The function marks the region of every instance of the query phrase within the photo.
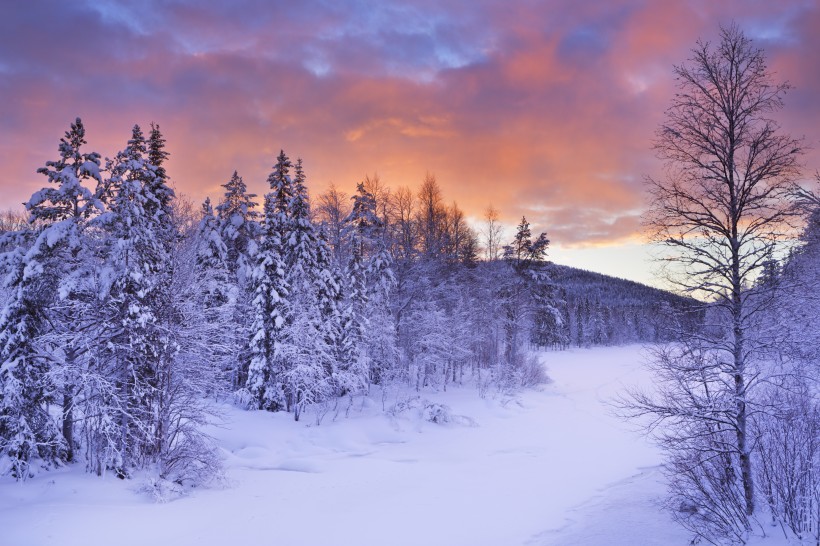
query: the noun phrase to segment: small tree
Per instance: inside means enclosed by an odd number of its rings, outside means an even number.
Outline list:
[[[504,259],[514,274],[507,276],[506,280],[502,281],[499,289],[505,336],[505,363],[513,369],[522,363],[520,348],[524,341],[523,334],[531,323],[537,305],[549,305],[549,300],[541,296],[540,291],[547,279],[543,267],[549,242],[544,232],[533,241],[529,223],[523,216],[512,243],[504,247]]]

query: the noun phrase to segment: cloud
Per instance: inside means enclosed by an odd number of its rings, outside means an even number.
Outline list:
[[[435,173],[446,197],[477,218],[491,202],[511,224],[524,215],[556,243],[571,245],[614,243],[638,237],[644,175],[659,172],[650,143],[674,89],[672,65],[685,62],[697,38],[709,39],[738,12],[738,22],[765,47],[777,76],[796,84],[779,116],[785,130],[817,140],[819,69],[820,15],[815,4],[794,0],[771,5],[763,3],[682,1],[678,2],[477,1],[353,2],[182,1],[134,3],[111,1],[11,3],[0,23],[0,162],[3,166],[1,207],[19,203],[45,182],[34,171],[56,155],[58,140],[76,115],[85,120],[90,148],[111,156],[124,146],[132,123],[158,122],[165,133],[171,155],[169,170],[179,191],[197,200],[214,197],[236,168],[255,193],[265,193],[264,181],[280,148],[304,159],[311,189],[319,193],[332,182],[348,190],[367,173],[377,172],[388,185],[417,187],[427,171]],[[814,168],[820,164],[817,145],[805,161]]]

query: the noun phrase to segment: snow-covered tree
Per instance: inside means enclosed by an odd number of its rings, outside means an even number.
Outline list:
[[[367,289],[364,315],[368,322],[363,341],[368,363],[370,383],[381,384],[394,377],[398,359],[395,321],[391,309],[392,293],[396,285],[392,256],[387,249],[381,248],[371,256],[366,271]]]
[[[160,131],[159,125],[152,122],[150,126],[150,134],[147,143],[147,164],[152,167],[153,175],[146,178],[143,183],[143,192],[146,198],[145,208],[147,214],[155,224],[161,238],[167,245],[173,244],[176,237],[173,215],[172,202],[175,196],[174,192],[169,185],[169,178],[164,165],[170,154],[165,149],[166,142]]]
[[[292,195],[290,173],[291,163],[283,151],[277,159],[277,163],[268,179],[273,191],[266,195],[261,236],[251,277],[251,286],[253,290],[253,319],[250,330],[250,359],[246,388],[250,398],[249,403],[256,408],[277,411],[287,408],[283,374],[285,370],[283,346],[285,328],[289,323],[292,311],[288,300],[290,289],[286,277],[286,267],[282,254],[284,246],[282,237],[287,236],[288,212],[288,202]]]
[[[57,455],[71,461],[74,453],[74,397],[77,361],[82,353],[80,309],[85,303],[81,295],[83,279],[87,272],[84,233],[89,218],[104,208],[101,201],[100,159],[98,154],[83,152],[86,130],[78,117],[59,143],[59,160],[49,162],[37,172],[46,176],[51,186],[34,193],[25,205],[35,230],[24,229],[15,235],[17,242],[5,258],[7,278],[10,294],[0,327],[5,343],[4,351],[5,371],[0,382],[7,394],[4,398],[7,416],[12,405],[18,408],[16,447],[7,449],[12,455],[14,472],[19,477],[26,477],[25,468],[33,452],[40,451],[47,462],[54,462]],[[57,399],[63,404],[62,429],[64,439],[54,435],[46,404]],[[23,441],[26,431],[33,436]]]
[[[18,479],[26,479],[31,471],[31,467],[39,458],[45,465],[60,464],[65,458],[65,443],[48,411],[48,405],[54,401],[55,389],[50,374],[51,362],[40,354],[36,342],[47,328],[45,309],[48,304],[46,298],[51,289],[36,259],[36,247],[42,242],[36,241],[33,252],[20,247],[3,255],[2,263],[6,276],[3,285],[9,290],[8,299],[0,316],[0,472],[9,472]]]
[[[40,259],[58,286],[57,294],[59,302],[54,301],[42,311],[48,314],[52,328],[49,347],[40,349],[51,354],[53,363],[60,363],[55,378],[62,396],[62,432],[66,442],[68,461],[74,459],[74,400],[79,362],[85,355],[82,339],[86,339],[85,330],[88,324],[82,319],[90,304],[88,288],[90,242],[86,233],[89,220],[104,210],[102,199],[104,185],[100,173],[100,155],[94,152],[82,152],[82,146],[86,144],[84,126],[78,117],[59,143],[60,159],[48,162],[37,172],[45,175],[50,183],[56,185],[36,192],[25,205],[30,214],[32,222],[39,227],[47,244],[31,251],[40,252]]]
[[[337,288],[332,278],[327,275],[330,252],[311,220],[310,206],[302,162],[300,158],[295,164],[293,181],[287,211],[288,222],[285,228],[286,235],[283,244],[283,254],[287,268],[287,278],[291,291],[292,322],[287,325],[286,364],[286,387],[291,405],[297,420],[306,400],[312,403],[324,399],[329,393],[330,377],[334,369],[332,356],[333,349],[327,345],[329,329],[338,318],[336,309],[331,308]]]
[[[225,190],[224,196],[216,208],[219,224],[220,236],[227,249],[227,263],[232,273],[237,276],[237,281],[240,285],[245,283],[246,275],[252,264],[255,241],[259,234],[258,213],[254,210],[257,205],[255,201],[256,195],[248,193],[243,180],[235,170],[230,180],[222,186]]]
[[[503,321],[505,336],[505,361],[510,368],[517,368],[522,362],[521,348],[524,339],[523,335],[531,328],[533,317],[536,311],[548,313],[552,312],[551,303],[543,293],[543,285],[549,281],[543,268],[549,241],[543,232],[533,241],[529,222],[523,217],[511,244],[504,247],[504,260],[513,273],[500,285],[498,293],[502,301],[501,308],[504,315]]]
[[[157,421],[154,411],[155,397],[165,374],[169,353],[174,351],[166,331],[161,326],[160,319],[168,258],[168,247],[161,237],[162,210],[154,199],[156,195],[155,171],[148,163],[146,146],[142,131],[135,125],[127,146],[108,166],[115,195],[108,214],[102,217],[102,222],[110,231],[110,248],[109,266],[112,276],[107,305],[112,315],[111,336],[107,343],[108,368],[106,375],[114,378],[119,390],[118,413],[120,432],[119,445],[113,447],[118,457],[108,463],[124,475],[154,452]]]
[[[236,299],[237,289],[233,283],[228,270],[228,249],[221,236],[217,219],[214,214],[210,199],[207,197],[202,207],[202,215],[197,232],[198,246],[196,266],[204,292],[204,305],[208,308],[216,308]]]

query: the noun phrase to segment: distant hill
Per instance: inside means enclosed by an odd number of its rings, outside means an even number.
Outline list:
[[[550,264],[549,270],[554,289],[554,298],[564,319],[562,335],[551,344],[585,346],[662,341],[670,339],[674,334],[670,329],[670,311],[690,310],[697,306],[695,300],[678,295],[633,281],[558,264]],[[700,319],[697,313],[688,314],[692,326]]]
[[[591,292],[598,294],[606,295],[607,300],[627,302],[666,301],[673,305],[690,305],[696,302],[692,299],[634,281],[559,264],[551,263],[549,269],[552,280],[557,284],[576,295],[587,295]]]

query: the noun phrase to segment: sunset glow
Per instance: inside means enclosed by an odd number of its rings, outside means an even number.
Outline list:
[[[128,2],[111,0],[6,2],[0,22],[0,185],[0,208],[15,207],[46,182],[35,170],[56,157],[58,140],[76,116],[83,117],[90,149],[109,157],[124,147],[132,125],[158,122],[169,144],[168,171],[178,192],[198,202],[208,196],[215,200],[233,171],[237,169],[253,192],[265,193],[265,180],[280,148],[304,159],[310,190],[315,195],[334,183],[349,193],[365,175],[377,173],[387,185],[417,187],[427,172],[434,173],[448,201],[454,201],[477,221],[491,203],[509,225],[526,215],[536,230],[549,232],[555,261],[642,280],[650,279],[648,265],[642,261],[640,216],[644,206],[643,177],[660,172],[650,142],[674,91],[672,67],[685,61],[697,39],[714,39],[720,25],[735,21],[766,52],[772,72],[795,85],[777,118],[787,133],[807,137],[806,178],[820,166],[820,130],[820,7],[815,1],[789,0],[768,3],[747,1],[579,1],[325,2],[210,1]]]

